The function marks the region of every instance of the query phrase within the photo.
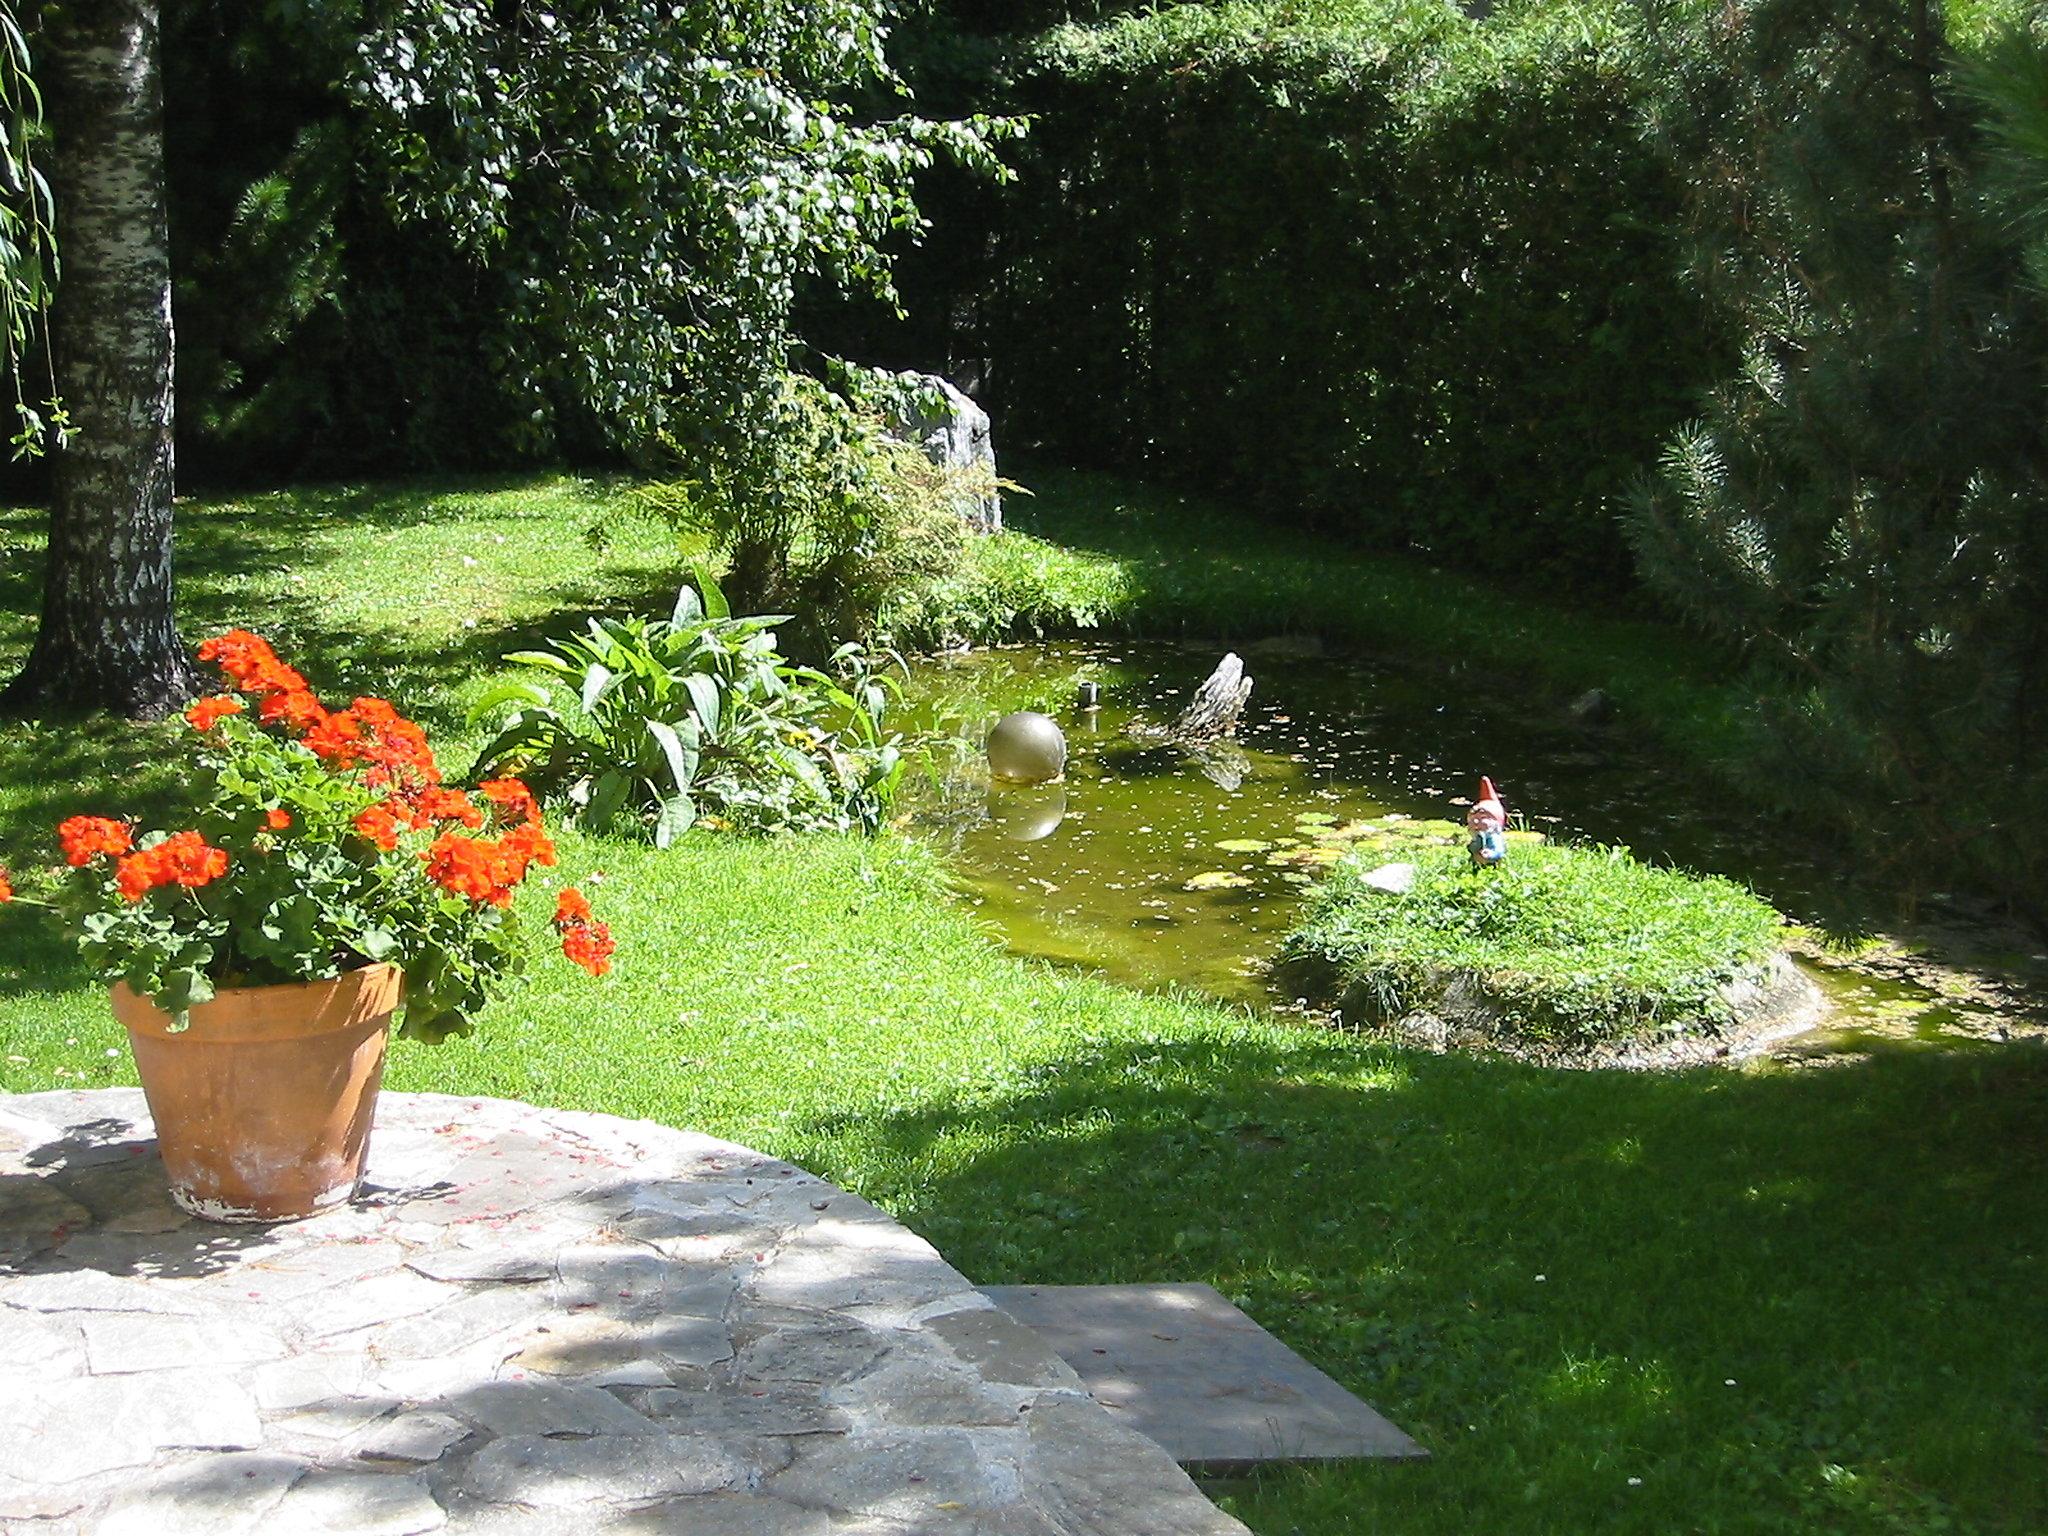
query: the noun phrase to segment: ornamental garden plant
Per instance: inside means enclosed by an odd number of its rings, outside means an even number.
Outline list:
[[[330,709],[259,635],[231,630],[199,647],[229,686],[186,710],[204,801],[192,827],[147,830],[119,818],[77,814],[56,828],[64,866],[44,904],[68,916],[129,1031],[178,1197],[200,1214],[277,1217],[346,1197],[359,1180],[389,1022],[402,1005],[404,1034],[432,1042],[469,1029],[474,1013],[521,962],[513,897],[534,871],[557,861],[537,798],[516,778],[487,779],[468,791],[445,783],[425,731],[382,698],[362,697]],[[560,890],[552,919],[565,957],[599,978],[608,972],[616,944],[580,890]],[[226,1137],[264,1142],[259,1156],[243,1148],[209,1171],[179,1164]],[[315,1146],[308,1133],[340,1127],[340,1146]],[[17,899],[13,881],[0,870],[0,899]],[[242,1176],[262,1167],[283,1190]]]

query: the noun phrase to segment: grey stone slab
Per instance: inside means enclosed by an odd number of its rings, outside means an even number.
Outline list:
[[[31,1374],[34,1381],[84,1374],[86,1365],[83,1338],[74,1321],[60,1316],[9,1316],[0,1330],[0,1376],[17,1372]]]
[[[294,1536],[415,1536],[444,1527],[448,1517],[418,1477],[390,1473],[316,1468],[288,1490],[271,1519],[271,1529]]]
[[[857,1323],[842,1322],[828,1313],[814,1313],[815,1321],[801,1325],[776,1328],[746,1345],[736,1357],[737,1370],[745,1378],[767,1383],[792,1381],[830,1384],[852,1380],[875,1368],[895,1348],[896,1340],[882,1332]]]
[[[1127,1426],[1108,1419],[1087,1401],[1057,1396],[1040,1401],[1030,1416],[1022,1490],[1026,1500],[1057,1518],[1063,1536],[1241,1536],[1243,1526],[1205,1501],[1180,1467],[1154,1454],[1154,1442]]]
[[[515,1237],[508,1243],[511,1251],[495,1246],[473,1247],[454,1244],[415,1254],[406,1261],[413,1271],[436,1280],[455,1282],[532,1283],[552,1280],[557,1272],[558,1254],[554,1244],[538,1236],[529,1248]]]
[[[304,1459],[264,1452],[243,1452],[181,1461],[155,1470],[120,1489],[94,1530],[101,1536],[248,1536],[273,1529],[270,1519],[291,1486],[310,1469]]]
[[[326,1294],[374,1277],[384,1277],[396,1272],[405,1260],[405,1250],[397,1243],[374,1241],[281,1244],[275,1249],[253,1250],[232,1268],[201,1282],[206,1290],[266,1306],[282,1305],[303,1316],[298,1308],[310,1298],[320,1298],[314,1305],[320,1316],[331,1316],[334,1298]]]
[[[98,1496],[98,1490],[89,1484],[73,1483],[65,1485],[30,1484],[0,1475],[0,1532],[11,1534],[18,1530],[41,1533],[60,1528],[58,1522],[84,1508]],[[26,1524],[16,1527],[17,1520]]]
[[[853,1423],[845,1411],[826,1402],[819,1389],[800,1385],[763,1386],[752,1381],[733,1384],[710,1384],[696,1388],[656,1388],[639,1396],[641,1410],[671,1432],[738,1435],[746,1437],[788,1437],[845,1433]]]
[[[445,1357],[523,1326],[530,1327],[538,1321],[536,1303],[519,1288],[493,1287],[468,1291],[428,1314],[402,1319],[379,1327],[363,1337],[360,1346],[378,1360],[397,1361]]]
[[[794,1465],[767,1481],[768,1491],[789,1502],[911,1524],[944,1513],[991,1513],[1017,1503],[1021,1495],[1013,1458],[1022,1450],[1022,1432],[988,1431],[978,1435],[959,1429],[902,1430],[801,1441]]]
[[[954,1310],[928,1320],[924,1327],[947,1345],[954,1355],[991,1382],[1051,1389],[1083,1390],[1079,1376],[1037,1332],[1024,1326],[996,1305]]]
[[[700,1367],[718,1364],[733,1357],[734,1349],[728,1329],[717,1320],[684,1316],[640,1321],[587,1312],[552,1321],[505,1363],[503,1375],[524,1371],[553,1377],[576,1377],[604,1385],[659,1386],[673,1381],[672,1366]]]
[[[703,1536],[848,1536],[850,1528],[826,1511],[811,1509],[770,1498],[735,1494],[712,1494],[671,1500],[622,1514],[604,1529],[619,1536],[677,1536],[681,1533],[699,1533]]]
[[[499,1381],[483,1384],[461,1398],[461,1411],[499,1436],[608,1435],[638,1436],[660,1434],[658,1427],[603,1388],[584,1384],[536,1380],[520,1382]]]
[[[497,1379],[503,1362],[520,1348],[522,1329],[516,1327],[444,1355],[393,1361],[373,1361],[372,1390],[414,1405],[432,1406],[456,1401],[479,1386]]]
[[[45,1313],[81,1311],[197,1315],[202,1306],[179,1295],[175,1289],[90,1269],[67,1269],[0,1281],[0,1306]]]
[[[70,1198],[52,1182],[40,1179],[31,1181],[15,1180],[0,1202],[0,1274],[15,1273],[37,1257],[62,1245],[70,1235],[90,1223],[91,1211]]]
[[[1040,1336],[1069,1364],[1112,1417],[1153,1440],[1184,1465],[1365,1458],[1410,1459],[1427,1455],[1423,1448],[1321,1371],[1307,1363],[1206,1284],[984,1287],[983,1294]]]
[[[359,1350],[345,1353],[306,1353],[256,1366],[246,1374],[250,1388],[260,1407],[267,1412],[289,1412],[337,1400],[366,1396],[370,1383],[369,1363]]]
[[[90,1370],[97,1375],[158,1371],[201,1362],[240,1364],[282,1358],[288,1349],[277,1335],[243,1321],[120,1312],[78,1313]]]
[[[694,1494],[745,1487],[752,1476],[748,1462],[721,1443],[699,1436],[601,1436],[583,1439],[517,1437],[495,1440],[478,1453],[468,1466],[467,1487],[482,1499],[544,1509],[628,1507]]]
[[[66,1484],[144,1465],[155,1458],[160,1448],[148,1410],[152,1400],[149,1387],[132,1379],[87,1377],[50,1382],[34,1393],[0,1401],[0,1476],[28,1483]]]
[[[465,1296],[461,1288],[403,1269],[393,1269],[344,1285],[323,1287],[297,1297],[283,1309],[299,1330],[315,1338],[325,1338],[428,1313]]]
[[[863,1424],[923,1427],[964,1426],[1017,1426],[1037,1395],[1037,1389],[987,1382],[969,1367],[940,1364],[929,1356],[898,1353],[874,1370],[853,1381],[826,1389],[825,1399]]]
[[[434,1462],[474,1432],[468,1423],[442,1412],[412,1411],[396,1414],[373,1425],[351,1448],[353,1455],[360,1461],[423,1464]]]
[[[626,1318],[689,1316],[717,1319],[726,1313],[746,1273],[727,1265],[692,1264],[651,1248],[617,1244],[575,1246],[558,1254],[555,1301],[564,1311],[599,1310],[610,1316]]]
[[[203,1368],[160,1372],[144,1377],[121,1378],[136,1392],[136,1413],[160,1448],[252,1450],[263,1444],[263,1426],[257,1403],[247,1387],[226,1374]]]

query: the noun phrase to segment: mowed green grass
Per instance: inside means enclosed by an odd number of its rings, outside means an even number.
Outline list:
[[[546,953],[465,1042],[394,1051],[393,1087],[504,1095],[690,1125],[789,1157],[886,1205],[979,1282],[1207,1281],[1423,1440],[1429,1463],[1274,1471],[1212,1487],[1261,1536],[1365,1532],[2024,1532],[2048,1526],[2048,1060],[2034,1050],[1893,1054],[1821,1071],[1774,1068],[1652,1076],[1574,1073],[1403,1052],[1190,999],[1150,997],[1006,957],[965,911],[935,902],[932,860],[900,840],[739,844],[694,835],[672,851],[568,838],[558,879],[587,881],[621,938],[618,969],[596,983]],[[190,635],[234,621],[271,632],[329,693],[387,692],[454,739],[498,652],[602,606],[663,590],[666,551],[653,536],[594,557],[576,537],[603,490],[543,480],[488,489],[309,492],[190,509],[182,565]],[[0,914],[0,1087],[16,1091],[132,1080],[122,1037],[64,945],[17,909]],[[179,728],[0,726],[0,861],[34,857],[56,816],[176,794],[167,751]],[[22,653],[33,586],[33,519],[0,522],[0,668]],[[1110,556],[1053,554],[1100,578]]]
[[[1389,1018],[1437,1006],[1459,978],[1474,978],[1500,1036],[1528,1043],[1574,1044],[1635,1036],[1659,1027],[1718,1020],[1717,989],[1768,961],[1782,943],[1781,918],[1772,908],[1735,882],[1639,862],[1624,849],[1530,842],[1513,847],[1499,868],[1475,872],[1463,847],[1417,850],[1412,886],[1399,894],[1373,888],[1365,878],[1385,857],[1354,852],[1332,870],[1286,943],[1288,962],[1305,968],[1319,994],[1342,1001],[1346,1016]]]

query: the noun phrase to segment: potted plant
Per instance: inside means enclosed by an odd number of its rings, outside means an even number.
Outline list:
[[[494,984],[517,969],[521,952],[512,897],[533,868],[556,862],[537,801],[518,779],[489,779],[468,792],[443,783],[425,732],[380,698],[330,710],[260,636],[236,630],[204,642],[199,657],[220,667],[230,689],[188,708],[205,803],[191,828],[143,831],[123,819],[76,815],[57,828],[82,950],[111,985],[113,1010],[128,1031],[175,1200],[192,1213],[227,1222],[300,1218],[350,1198],[361,1179],[391,1019],[403,1007],[402,1034],[431,1041],[464,1031]],[[560,891],[553,920],[566,956],[600,977],[608,971],[614,942],[578,890]],[[0,869],[0,901],[15,894]]]

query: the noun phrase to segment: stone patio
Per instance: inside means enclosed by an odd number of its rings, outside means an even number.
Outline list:
[[[1426,1459],[1427,1451],[1366,1403],[1284,1345],[1209,1285],[1181,1284],[984,1287],[983,1294],[1045,1341],[1074,1369],[1094,1399],[1121,1423],[1156,1442],[1181,1465],[1235,1471],[1266,1462]]]
[[[357,1205],[296,1225],[228,1229],[191,1220],[168,1201],[140,1093],[108,1090],[0,1098],[0,1532],[120,1536],[513,1533],[685,1532],[708,1536],[1215,1536],[1245,1529],[1210,1505],[1162,1449],[1106,1413],[1049,1347],[974,1291],[935,1251],[873,1207],[793,1167],[731,1144],[654,1125],[491,1100],[386,1094],[372,1146],[371,1187]]]

